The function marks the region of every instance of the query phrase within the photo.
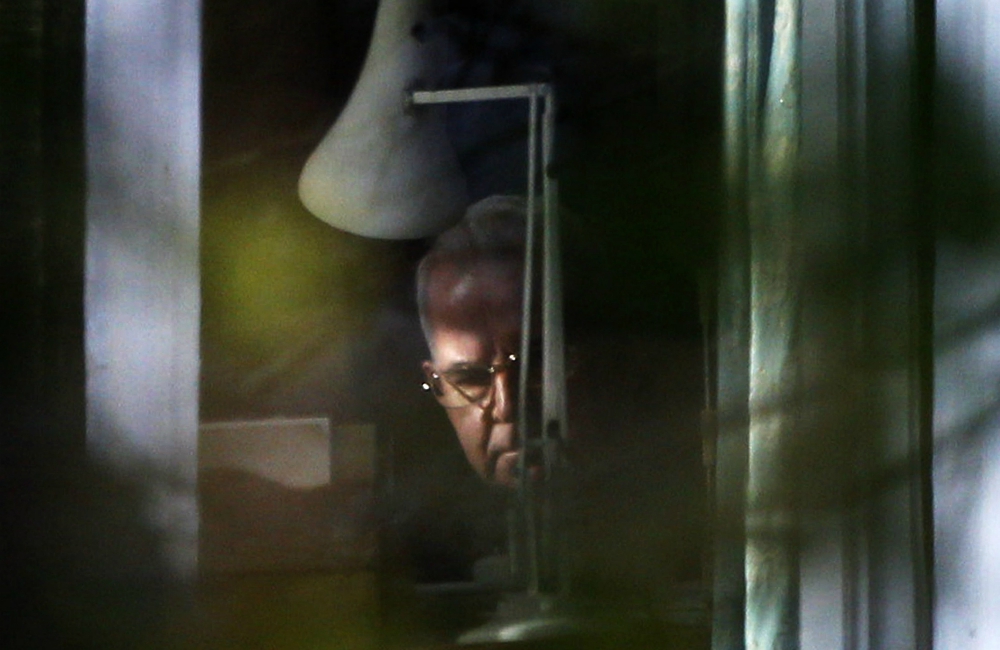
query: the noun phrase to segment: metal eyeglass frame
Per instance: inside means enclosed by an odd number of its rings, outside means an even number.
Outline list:
[[[496,375],[502,371],[507,371],[519,365],[519,356],[514,354],[508,354],[504,361],[488,365],[482,364],[470,364],[463,366],[462,370],[473,368],[486,371],[490,376],[490,383],[484,395],[477,398],[469,395],[445,375],[450,371],[437,372],[432,370],[428,370],[429,379],[422,384],[423,389],[432,393],[438,401],[441,406],[447,409],[475,406],[483,409],[490,402],[496,390]],[[442,380],[450,386],[465,400],[465,404],[450,404],[442,400],[443,394],[431,382],[437,380]]]

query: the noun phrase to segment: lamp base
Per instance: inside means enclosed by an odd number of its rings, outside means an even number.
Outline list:
[[[506,596],[502,599],[492,620],[484,625],[464,633],[456,640],[461,644],[474,644],[517,641],[527,641],[579,635],[584,634],[589,628],[584,619],[568,604],[556,596],[540,594],[515,594]]]

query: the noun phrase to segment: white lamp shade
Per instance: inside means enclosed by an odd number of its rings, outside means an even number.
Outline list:
[[[442,106],[407,107],[406,93],[424,80],[432,79],[443,55],[429,44],[421,43],[410,32],[426,13],[427,0],[382,0],[376,17],[372,41],[359,80],[341,115],[308,159],[299,181],[299,196],[306,208],[321,220],[341,230],[368,237],[390,239],[420,238],[438,233],[456,221],[467,205],[466,188],[454,149],[446,136]]]

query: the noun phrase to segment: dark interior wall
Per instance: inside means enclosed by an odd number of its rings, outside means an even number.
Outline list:
[[[54,3],[39,1],[5,3],[0,36],[0,165],[0,289],[3,316],[0,401],[4,415],[0,451],[4,512],[20,513],[33,507],[26,497],[58,475],[58,470],[82,459],[84,439],[83,314],[83,278],[82,15],[81,2]]]
[[[204,293],[203,315],[202,410],[204,419],[299,413],[328,413],[336,420],[359,419],[344,384],[358,347],[364,347],[375,309],[394,279],[378,269],[395,269],[401,257],[400,247],[335,231],[305,211],[296,194],[297,179],[307,156],[333,121],[348,96],[364,56],[374,16],[375,2],[328,3],[301,1],[281,5],[211,1],[204,5],[204,150],[202,270]]]
[[[0,184],[0,227],[2,234],[0,281],[3,290],[2,385],[0,392],[5,416],[2,457],[11,463],[3,475],[22,474],[21,463],[37,459],[35,454],[79,456],[83,448],[83,172],[82,3],[50,3],[39,0],[6,3],[0,36],[0,92],[4,99],[0,108]]]

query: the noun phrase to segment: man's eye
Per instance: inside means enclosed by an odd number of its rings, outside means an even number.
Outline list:
[[[481,387],[490,385],[492,381],[492,374],[488,368],[484,367],[470,367],[449,371],[446,378],[453,384],[460,387]]]

